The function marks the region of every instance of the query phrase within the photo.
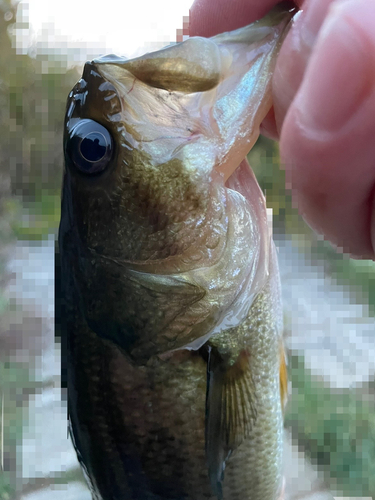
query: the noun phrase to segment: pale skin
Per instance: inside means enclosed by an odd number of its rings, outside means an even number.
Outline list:
[[[292,188],[295,204],[309,225],[341,251],[354,257],[375,259],[375,4],[375,0],[295,0],[296,4],[303,10],[297,17],[281,49],[273,79],[273,108],[263,123],[261,132],[280,141],[281,161],[286,170],[288,187]],[[195,0],[190,12],[189,36],[210,36],[244,26],[265,15],[278,1],[272,0]]]

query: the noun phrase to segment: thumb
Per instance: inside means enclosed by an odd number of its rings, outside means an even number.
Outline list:
[[[292,187],[295,201],[300,211],[310,225],[345,252],[358,257],[375,258],[375,53],[375,0],[344,0],[332,3],[327,17],[320,31],[299,89],[290,106],[282,126],[280,144],[282,160],[287,171],[287,178]]]

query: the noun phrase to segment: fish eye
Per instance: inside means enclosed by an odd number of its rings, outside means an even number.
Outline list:
[[[112,156],[113,148],[113,144],[111,136],[106,128],[94,121],[89,119],[82,119],[70,130],[67,145],[67,150],[75,166],[82,172],[86,174],[96,174],[102,172],[107,166]]]

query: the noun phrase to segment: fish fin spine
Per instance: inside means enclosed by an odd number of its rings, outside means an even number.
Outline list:
[[[257,417],[257,399],[251,367],[251,356],[248,350],[242,350],[235,362],[231,363],[226,359],[222,357],[216,348],[209,347],[206,405],[206,457],[211,485],[215,495],[220,499],[225,466],[230,456],[250,434]]]
[[[285,347],[282,341],[280,344],[280,365],[279,372],[280,388],[280,392],[281,404],[283,413],[285,413],[285,410],[288,398],[288,382],[287,361],[287,357]]]

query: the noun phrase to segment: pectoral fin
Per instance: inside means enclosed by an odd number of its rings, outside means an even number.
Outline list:
[[[245,350],[240,353],[235,363],[231,365],[221,357],[216,348],[211,348],[209,356],[206,404],[206,456],[208,464],[209,475],[213,491],[219,500],[222,499],[222,484],[225,466],[227,459],[249,435],[257,416],[255,389],[251,371],[250,354]]]

